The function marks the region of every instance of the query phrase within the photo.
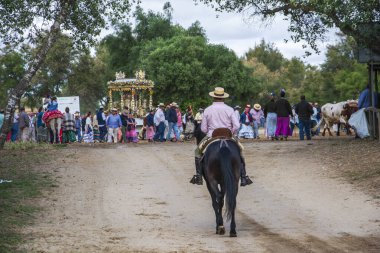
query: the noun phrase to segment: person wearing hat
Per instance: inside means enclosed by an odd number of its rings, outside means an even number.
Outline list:
[[[74,115],[75,126],[76,132],[76,137],[78,142],[81,142],[82,140],[82,121],[80,116],[80,112],[78,111],[76,111]]]
[[[259,139],[259,134],[258,129],[259,131],[259,127],[261,124],[262,118],[264,118],[264,114],[261,108],[261,105],[259,104],[254,104],[253,109],[251,109],[250,113],[252,114],[253,120],[253,138],[255,139]]]
[[[241,137],[247,139],[252,139],[253,137],[253,131],[252,127],[253,119],[252,115],[250,111],[251,110],[251,106],[248,104],[247,104],[243,112],[240,116],[240,120],[241,126],[239,130],[239,137]]]
[[[270,95],[270,101],[265,105],[264,110],[264,116],[266,120],[266,136],[274,141],[276,128],[277,121],[277,117],[275,99],[275,94],[273,91]]]
[[[121,129],[122,125],[122,124],[120,116],[117,112],[117,110],[116,108],[112,108],[111,110],[112,114],[106,119],[106,125],[108,129],[108,143],[112,143],[112,136],[113,138],[113,142],[116,143],[118,142],[118,132],[120,127]]]
[[[203,116],[204,110],[203,108],[199,108],[197,113],[196,114],[194,120],[196,121],[194,121],[196,125],[195,127],[199,126],[201,123]]]
[[[176,138],[175,142],[180,140],[180,137],[178,129],[178,123],[177,125],[178,119],[176,110],[177,104],[174,102],[170,104],[170,107],[167,112],[168,127],[167,140],[170,140],[170,138],[172,130],[174,131],[174,134]]]
[[[164,110],[165,106],[163,103],[159,103],[158,108],[155,113],[154,116],[154,123],[156,126],[156,132],[153,138],[154,141],[158,141],[162,142],[164,141],[165,123],[165,117]]]
[[[290,130],[289,123],[290,125],[290,120],[289,116],[293,117],[291,106],[287,99],[285,99],[285,95],[286,93],[284,89],[281,89],[280,94],[280,98],[275,102],[277,117],[276,133],[275,134],[277,140],[279,136],[281,140],[284,138],[287,140],[287,138],[290,134]]]
[[[216,87],[214,91],[208,93],[213,99],[213,104],[205,109],[202,120],[201,127],[202,132],[206,133],[206,138],[210,138],[214,130],[218,128],[226,128],[230,129],[232,133],[236,133],[239,128],[239,122],[235,116],[233,108],[225,104],[224,101],[225,98],[230,97],[228,93],[224,92],[224,89],[220,87]],[[190,181],[190,183],[201,185],[203,184],[202,176],[201,153],[198,146],[195,151],[195,159],[196,173]],[[244,158],[241,153],[241,186],[245,186],[252,183],[252,182],[246,174]]]

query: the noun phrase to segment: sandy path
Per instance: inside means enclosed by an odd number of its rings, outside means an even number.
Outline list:
[[[368,196],[351,188],[352,186],[324,176],[325,169],[320,163],[318,157],[308,156],[302,158],[299,154],[307,147],[308,142],[281,142],[245,143],[249,175],[255,175],[254,185],[240,189],[238,197],[237,226],[238,238],[214,235],[215,221],[210,199],[206,187],[193,186],[187,182],[193,173],[193,144],[159,144],[128,146],[121,145],[110,148],[82,148],[65,150],[66,156],[60,162],[61,166],[54,171],[61,185],[53,194],[47,197],[43,204],[47,207],[38,224],[24,230],[30,239],[23,249],[41,252],[242,252],[380,252],[380,211],[378,205]]]

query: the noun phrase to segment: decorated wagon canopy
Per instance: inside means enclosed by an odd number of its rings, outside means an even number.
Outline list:
[[[152,94],[153,94],[154,82],[145,78],[145,72],[142,70],[140,70],[135,72],[135,78],[125,78],[125,74],[122,72],[116,72],[115,77],[117,78],[113,81],[110,81],[107,83],[108,87],[109,105],[109,109],[115,107],[121,109],[126,106],[135,114],[140,117],[145,116],[146,111],[153,107]],[[113,94],[114,92],[118,92],[120,97],[120,102],[117,102],[118,99],[114,99]]]

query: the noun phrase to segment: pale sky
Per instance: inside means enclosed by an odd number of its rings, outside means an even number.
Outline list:
[[[192,0],[172,0],[171,5],[174,10],[173,15],[173,22],[187,28],[193,23],[198,20],[205,31],[210,43],[215,44],[222,44],[235,51],[238,56],[243,56],[248,49],[253,47],[263,39],[267,42],[273,43],[285,57],[289,59],[294,56],[301,57],[305,54],[305,50],[302,48],[301,43],[295,44],[290,39],[290,34],[287,30],[287,22],[278,17],[270,24],[264,24],[257,20],[253,21],[246,18],[244,14],[228,13],[218,13],[202,3],[195,4]],[[325,56],[325,49],[327,44],[334,44],[336,39],[332,31],[326,42],[318,42],[321,53],[318,55],[314,53],[310,56],[305,58],[301,58],[304,62],[316,65],[323,63]],[[162,12],[163,5],[168,0],[142,0],[141,5],[145,12],[152,10],[155,12]],[[288,39],[289,41],[285,44],[284,39]]]

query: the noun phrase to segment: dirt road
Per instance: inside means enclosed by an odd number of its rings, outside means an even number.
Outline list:
[[[30,239],[22,248],[27,251],[46,252],[283,252],[380,252],[380,207],[376,200],[353,188],[350,184],[326,176],[327,167],[320,162],[322,158],[311,155],[299,156],[311,144],[318,146],[317,142],[252,142],[244,144],[249,176],[254,176],[254,185],[239,189],[237,213],[237,238],[215,235],[215,220],[208,192],[205,186],[194,186],[187,182],[193,174],[193,154],[194,144],[189,143],[145,144],[96,147],[74,147],[64,150],[62,158],[53,173],[57,176],[59,187],[40,204],[46,208],[36,225],[23,230]]]

